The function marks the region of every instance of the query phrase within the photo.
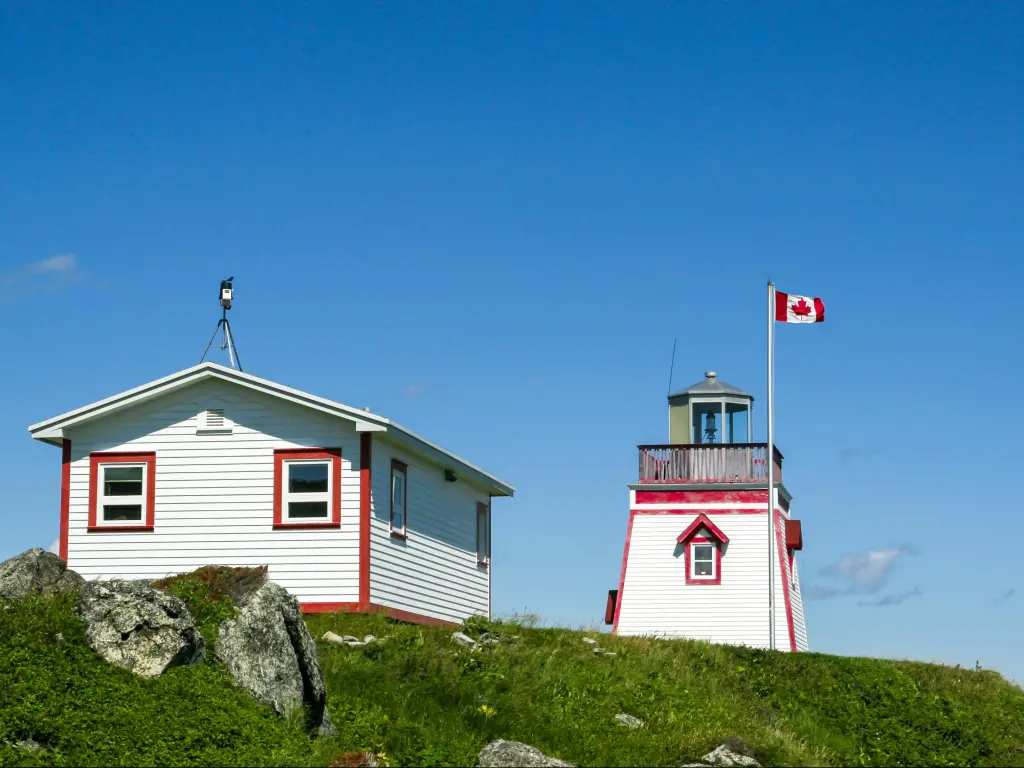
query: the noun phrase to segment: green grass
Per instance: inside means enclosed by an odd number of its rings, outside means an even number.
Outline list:
[[[380,616],[322,615],[306,618],[312,632],[386,637],[385,643],[356,648],[319,643],[331,714],[340,734],[329,739],[310,739],[300,721],[281,721],[230,682],[224,669],[214,664],[175,669],[150,681],[103,662],[89,649],[70,597],[29,597],[0,608],[0,765],[276,765],[325,766],[339,753],[370,749],[391,765],[473,765],[480,749],[496,737],[527,742],[554,756],[582,765],[673,765],[693,761],[729,737],[740,739],[770,765],[1024,765],[1024,694],[995,673],[923,664],[805,654],[781,654],[694,642],[594,636],[617,657],[595,657],[579,632],[477,621],[467,630],[474,635],[488,628],[502,637],[502,643],[473,652],[453,644],[450,629],[402,625]],[[242,578],[217,568],[166,585],[188,603],[208,641],[222,618],[235,610],[229,595]],[[643,718],[648,726],[633,731],[614,724],[619,711]],[[32,738],[45,748],[28,754],[8,743]]]

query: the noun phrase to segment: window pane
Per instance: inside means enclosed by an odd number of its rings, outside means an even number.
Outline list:
[[[710,545],[695,545],[693,549],[693,553],[695,561],[711,561],[713,556],[713,547]]]
[[[482,559],[489,557],[488,547],[487,522],[487,515],[486,510],[478,509],[477,516],[477,548],[478,556]]]
[[[142,519],[142,505],[104,505],[103,510],[103,517],[104,521],[130,521],[140,522]]]
[[[324,501],[320,502],[289,502],[289,518],[321,518],[326,519],[328,515],[328,502]]]
[[[404,489],[405,485],[405,476],[403,473],[393,472],[393,496],[392,501],[396,516],[404,507],[405,493]]]
[[[698,576],[712,576],[712,562],[699,561],[695,563],[695,574]]]
[[[103,467],[106,482],[115,481],[141,481],[143,477],[143,466],[110,466],[108,465]]]
[[[289,464],[289,493],[328,493],[328,481],[329,463],[323,463]]]
[[[403,530],[405,527],[405,523],[404,514],[401,507],[395,507],[392,522],[392,528],[395,530]]]
[[[103,466],[103,496],[141,496],[143,492],[143,466],[111,466]]]

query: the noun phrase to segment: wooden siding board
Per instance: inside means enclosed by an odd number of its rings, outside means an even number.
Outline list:
[[[271,578],[304,601],[355,601],[358,593],[358,471],[359,437],[350,423],[220,381],[206,381],[74,428],[70,477],[68,564],[86,577],[157,577],[206,565],[269,566]],[[307,530],[273,530],[273,449],[297,447],[340,447],[342,451],[341,529]],[[155,531],[124,533],[85,533],[88,509],[89,453],[96,451],[142,451],[157,451]],[[220,399],[235,428],[230,435],[196,435],[197,417],[211,399]]]
[[[489,615],[489,581],[487,569],[479,566],[476,559],[476,502],[489,502],[487,491],[461,479],[454,483],[445,482],[442,468],[430,464],[384,440],[374,438],[371,527],[371,603],[455,622],[474,614]],[[391,537],[389,524],[391,465],[392,458],[407,463],[407,539]]]

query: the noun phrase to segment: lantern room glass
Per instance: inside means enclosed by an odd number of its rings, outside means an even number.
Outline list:
[[[750,403],[732,402],[724,400],[691,402],[691,439],[694,444],[750,443],[751,437]]]

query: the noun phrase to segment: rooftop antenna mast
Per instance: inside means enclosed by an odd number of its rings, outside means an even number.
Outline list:
[[[222,315],[208,344],[200,363],[204,361],[219,331],[223,333],[220,349],[228,351],[231,367],[243,371],[227,318],[227,311],[232,307],[233,291],[232,286],[233,276],[220,282],[219,301],[223,310]]]

